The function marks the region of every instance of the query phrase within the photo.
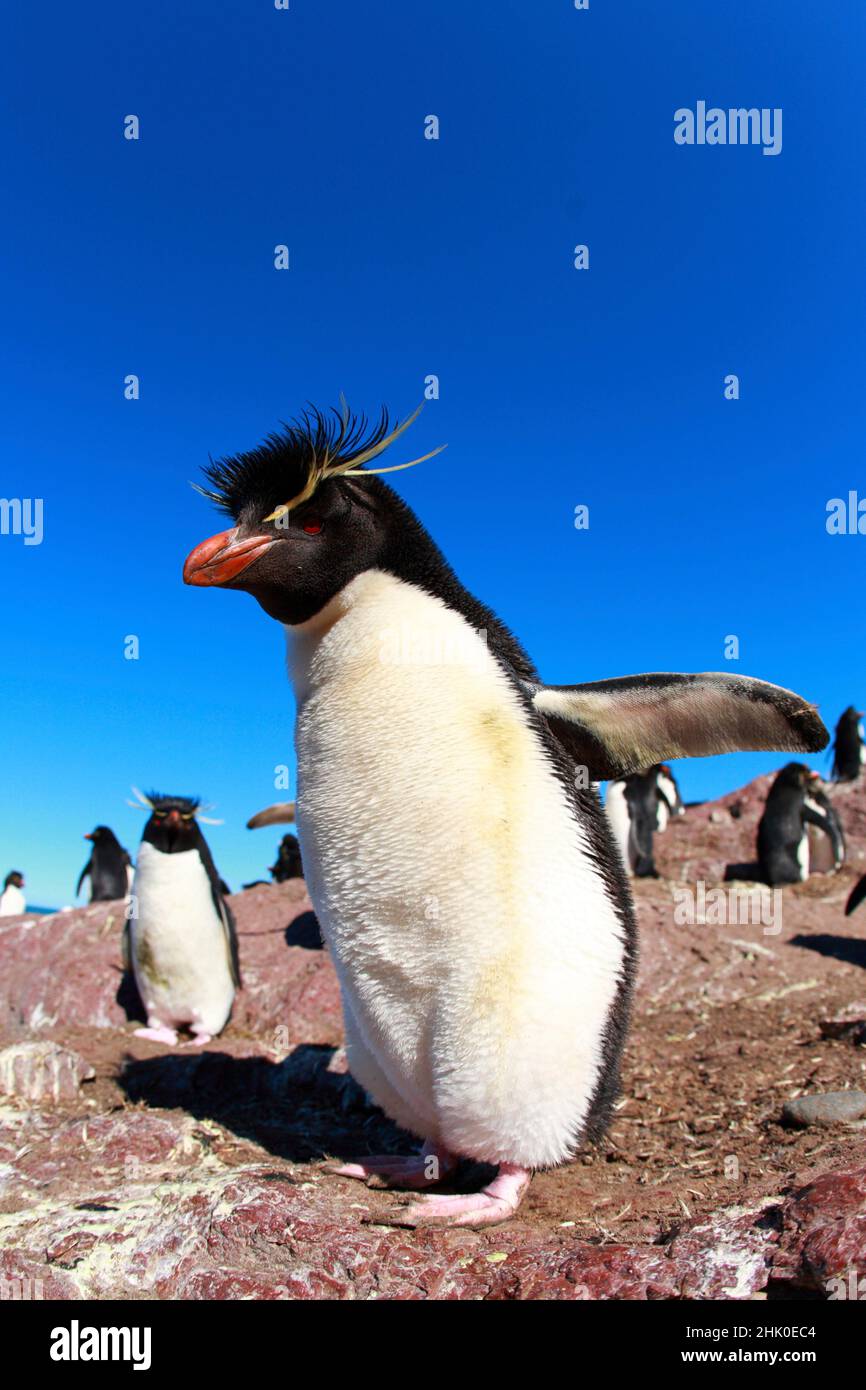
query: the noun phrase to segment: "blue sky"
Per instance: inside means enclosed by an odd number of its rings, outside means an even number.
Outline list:
[[[819,703],[826,722],[866,696],[862,626],[864,536],[827,536],[826,501],[866,485],[864,474],[864,215],[866,11],[853,2],[827,10],[801,0],[648,3],[497,3],[292,0],[288,13],[263,0],[74,6],[51,0],[19,10],[4,25],[4,338],[1,495],[45,499],[43,544],[1,535],[5,643],[0,867],[24,869],[32,902],[68,903],[88,847],[80,836],[102,820],[134,848],[143,818],[124,804],[130,783],[204,795],[227,823],[208,835],[229,884],[264,875],[279,834],[244,830],[246,817],[273,798],[273,767],[291,760],[293,714],[280,631],[246,595],[184,589],[179,573],[188,549],[223,524],[188,484],[208,457],[245,448],[309,401],[409,413],[434,372],[441,388],[406,442],[414,455],[447,440],[445,454],[396,480],[468,585],[508,620],[552,683],[652,670],[736,670],[789,685]],[[676,146],[673,111],[697,104],[783,108],[783,150],[774,158],[755,147]],[[786,758],[756,754],[678,764],[685,799],[716,796]],[[724,662],[725,635],[740,637],[740,662]],[[273,269],[276,244],[290,246],[291,270]],[[573,269],[575,244],[590,246],[590,270]],[[126,374],[140,375],[140,400],[123,399]],[[125,115],[140,116],[140,140],[123,139]],[[726,374],[739,374],[740,400],[724,400]],[[574,530],[574,507],[590,506],[590,530]],[[424,140],[426,115],[440,117],[440,140]],[[127,634],[139,636],[140,660],[123,659]]]

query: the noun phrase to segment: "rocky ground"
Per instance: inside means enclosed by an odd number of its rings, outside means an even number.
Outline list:
[[[607,1140],[559,1171],[537,1175],[518,1218],[493,1230],[409,1231],[380,1224],[392,1196],[321,1172],[321,1159],[409,1146],[345,1075],[337,987],[301,882],[255,888],[234,897],[245,983],[228,1030],[206,1048],[172,1050],[132,1037],[135,996],[120,972],[121,905],[107,904],[46,918],[4,919],[0,928],[0,1294],[64,1298],[333,1298],[338,1299],[827,1298],[866,1274],[866,1113],[849,1094],[848,1117],[802,1127],[782,1119],[786,1101],[866,1087],[866,906],[846,920],[844,900],[866,863],[866,787],[832,789],[849,837],[850,863],[841,873],[783,891],[780,915],[749,916],[749,888],[723,881],[728,865],[747,875],[767,777],[741,791],[688,811],[656,843],[662,879],[635,884],[643,954],[621,1103]],[[726,894],[694,905],[677,895],[700,879]],[[467,1168],[457,1185],[470,1186],[480,1174]]]

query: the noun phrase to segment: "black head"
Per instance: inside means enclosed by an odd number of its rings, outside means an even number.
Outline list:
[[[802,789],[812,784],[820,781],[819,774],[811,769],[805,764],[797,762],[790,762],[777,775],[774,785],[774,789],[778,786],[798,789]]]
[[[839,722],[846,725],[856,726],[864,716],[864,712],[858,710],[855,706],[851,705],[843,712]]]
[[[249,452],[213,463],[204,471],[211,488],[201,490],[235,521],[234,527],[203,542],[190,553],[183,569],[186,584],[241,589],[250,592],[271,617],[295,626],[313,617],[353,578],[371,568],[385,568],[404,577],[423,582],[424,573],[446,563],[410,509],[363,465],[383,452],[419,413],[391,431],[386,410],[374,426],[344,410],[324,414],[314,410]]]
[[[119,844],[114,833],[109,827],[102,825],[97,825],[92,833],[85,834],[84,838],[92,842],[99,847],[106,847]]]
[[[12,886],[21,889],[25,886],[25,882],[24,875],[19,871],[10,871],[4,882],[4,889]]]
[[[152,811],[143,831],[142,840],[163,853],[171,854],[198,848],[202,837],[195,817],[200,804],[199,798],[163,795],[151,792],[146,795]]]

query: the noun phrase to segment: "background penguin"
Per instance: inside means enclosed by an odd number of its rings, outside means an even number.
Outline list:
[[[832,776],[836,781],[853,781],[859,777],[866,757],[866,746],[863,739],[860,721],[864,716],[863,711],[859,711],[852,705],[847,708],[840,717],[834,734]]]
[[[610,782],[608,786],[605,806],[623,862],[628,872],[637,877],[658,877],[653,858],[653,843],[658,817],[658,789],[656,768]]]
[[[747,748],[823,748],[829,739],[813,708],[790,692],[738,676],[654,674],[566,687],[543,686],[528,656],[497,616],[465,590],[415,515],[386,484],[363,469],[415,418],[389,434],[386,413],[370,431],[344,407],[330,417],[314,412],[248,454],[210,465],[211,497],[233,517],[234,526],[195,547],[184,565],[185,582],[246,590],[288,631],[290,671],[297,699],[298,828],[307,886],[340,981],[350,1071],[395,1122],[427,1141],[418,1156],[369,1158],[336,1169],[345,1176],[414,1188],[436,1183],[463,1157],[498,1166],[497,1176],[478,1193],[429,1195],[389,1214],[395,1224],[490,1225],[513,1214],[535,1169],[565,1161],[584,1138],[602,1134],[615,1098],[634,967],[634,921],[628,886],[597,792],[585,782],[620,778],[668,758]],[[439,660],[407,659],[398,636],[410,632],[413,651],[440,653]]]
[[[831,839],[834,859],[841,864],[844,853],[835,817],[829,817],[816,798],[818,774],[802,763],[793,762],[786,765],[778,774],[768,794],[764,812],[758,827],[758,860],[767,883],[772,886],[806,881],[810,870],[809,842],[807,828],[810,824],[819,827]]]
[[[130,948],[136,983],[147,1014],[147,1027],[136,1030],[136,1035],[175,1044],[178,1028],[187,1028],[200,1045],[221,1032],[227,1023],[240,977],[236,931],[233,916],[223,897],[223,884],[197,821],[198,799],[151,794],[143,799],[152,812],[145,827],[137,859],[130,918]]]
[[[90,858],[81,873],[76,888],[76,897],[80,892],[85,876],[90,878],[90,903],[124,898],[130,890],[132,878],[132,868],[129,854],[119,843],[112,830],[105,825],[98,825],[93,832],[83,837],[92,842],[93,847]]]
[[[807,805],[827,822],[819,825],[809,821],[806,826],[809,846],[809,873],[832,873],[838,870],[845,860],[846,848],[843,826],[834,806],[817,781],[811,781],[807,791]]]
[[[0,897],[0,916],[8,916],[24,914],[26,908],[25,896],[22,890],[25,886],[25,880],[22,872],[13,870],[5,878],[3,891]]]
[[[269,870],[274,882],[281,883],[289,880],[303,877],[302,859],[299,842],[295,834],[287,833],[283,837],[280,843],[276,862]]]
[[[661,833],[665,830],[671,817],[685,815],[685,809],[676,779],[670,767],[666,764],[659,764],[657,768],[657,788],[658,792],[656,829]]]
[[[658,877],[653,855],[655,831],[665,831],[671,816],[685,813],[677,785],[669,767],[659,764],[645,771],[609,783],[604,805],[627,872],[636,877]]]

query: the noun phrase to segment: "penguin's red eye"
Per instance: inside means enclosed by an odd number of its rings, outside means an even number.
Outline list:
[[[304,533],[313,535],[321,532],[323,528],[321,520],[312,518],[304,522],[302,528]]]

